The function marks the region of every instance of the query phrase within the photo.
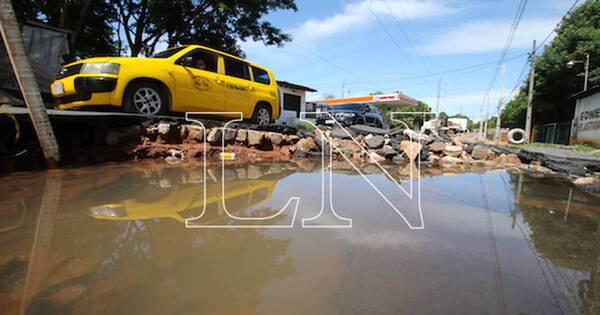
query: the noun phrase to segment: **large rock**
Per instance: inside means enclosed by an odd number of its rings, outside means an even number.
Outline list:
[[[422,146],[421,144],[407,140],[405,140],[400,143],[400,148],[409,161],[415,161],[421,150]]]
[[[411,129],[404,129],[403,131],[403,135],[409,137],[411,139],[413,139],[418,140],[419,134]]]
[[[344,140],[335,141],[333,142],[336,146],[338,150],[348,156],[352,156],[352,154],[359,152],[361,152],[361,147],[358,145],[352,140],[346,139],[342,139]]]
[[[477,145],[475,146],[474,146],[472,151],[471,154],[472,158],[476,160],[486,160],[491,151],[489,148],[483,146]]]
[[[462,148],[463,147],[465,146],[460,136],[457,136],[452,139],[453,144]]]
[[[157,128],[157,132],[162,135],[166,135],[169,133],[171,125],[168,123],[167,123],[162,122],[158,124]]]
[[[384,137],[380,135],[375,135],[377,136],[370,137],[365,139],[364,141],[368,148],[371,149],[377,149],[383,147],[385,139]]]
[[[349,127],[350,129],[364,135],[371,134],[382,135],[386,134],[386,130],[384,129],[369,126],[365,125],[353,125]]]
[[[440,158],[438,162],[439,165],[444,168],[449,168],[459,166],[461,163],[462,165],[462,160],[458,158],[450,156],[445,156],[441,158]]]
[[[297,143],[301,138],[299,136],[295,135],[286,135],[286,142],[293,144]]]
[[[247,140],[248,131],[245,129],[242,129],[238,130],[235,141],[242,144],[245,144]]]
[[[296,145],[296,151],[305,153],[308,152],[317,147],[317,145],[314,140],[310,137],[306,138],[304,138],[299,141]]]
[[[263,136],[264,138],[264,133],[259,131],[249,130],[247,132],[247,137],[248,145],[251,146],[259,146],[262,142]]]
[[[278,133],[271,132],[270,134],[269,132],[269,138],[273,146],[278,146],[283,142],[284,138],[282,134]]]
[[[380,150],[378,152],[382,157],[383,155],[386,159],[390,159],[399,154],[398,151],[397,151],[392,147],[388,145],[384,145],[384,147]]]
[[[444,154],[451,157],[456,157],[460,156],[463,150],[462,147],[458,146],[450,145],[446,145],[444,149]]]
[[[354,136],[352,131],[350,130],[352,129],[345,129],[337,127],[334,127],[330,132],[330,136],[334,138],[349,139]]]
[[[371,164],[372,163],[378,162],[379,163],[385,161],[385,157],[384,157],[380,155],[374,151],[370,151],[369,154]]]
[[[495,161],[498,165],[505,166],[516,166],[521,165],[521,161],[518,156],[519,155],[513,154],[502,154],[496,158]]]
[[[212,128],[207,135],[206,140],[212,145],[220,145],[221,143],[221,139],[222,133],[221,128]]]
[[[446,145],[445,143],[438,141],[437,141],[430,144],[429,147],[431,151],[438,154],[443,153],[444,149]]]
[[[186,128],[186,140],[189,142],[195,142],[200,143],[203,141],[204,137],[204,130],[201,126],[191,125],[186,125],[185,130]]]
[[[225,142],[225,144],[230,144],[234,142],[236,138],[237,132],[237,130],[232,128],[224,128],[222,131],[222,136]]]
[[[419,156],[421,161],[426,161],[428,158],[430,154],[430,149],[428,145],[423,144],[421,149],[420,152],[420,156]]]

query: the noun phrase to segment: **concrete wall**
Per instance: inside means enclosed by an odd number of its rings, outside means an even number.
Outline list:
[[[305,98],[306,92],[302,90],[293,89],[279,86],[280,106],[281,114],[277,122],[277,123],[281,124],[285,123],[287,125],[293,126],[301,122],[297,116],[297,111],[284,110],[284,94],[290,94],[300,96],[300,111],[302,112],[306,111],[306,102]]]
[[[580,143],[592,143],[596,145],[600,145],[600,93],[596,93],[589,96],[582,98],[577,101],[572,128],[572,132],[573,142]]]

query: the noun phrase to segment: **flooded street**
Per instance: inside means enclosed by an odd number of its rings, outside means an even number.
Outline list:
[[[335,170],[332,181],[333,205],[338,216],[352,219],[352,228],[302,228],[302,219],[317,216],[321,203],[321,172],[315,167],[288,163],[208,168],[205,181],[202,165],[171,166],[163,163],[135,162],[69,170],[13,174],[2,178],[0,189],[0,314],[467,314],[600,314],[600,201],[566,183],[547,178],[536,178],[507,170],[432,176],[420,179],[420,197],[424,228],[415,230],[356,172]],[[408,222],[418,227],[418,200],[401,197],[403,193],[386,175],[376,172],[366,177],[402,209]],[[187,222],[219,226],[228,225],[227,212],[239,218],[273,217],[258,225],[275,225],[279,228],[186,228],[186,219],[203,218]],[[292,196],[300,198],[295,216],[293,202],[286,204]],[[223,183],[225,206],[220,202]]]

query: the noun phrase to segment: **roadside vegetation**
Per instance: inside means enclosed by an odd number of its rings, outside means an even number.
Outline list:
[[[565,117],[572,117],[575,101],[571,96],[583,90],[583,69],[579,67],[568,68],[567,63],[572,60],[582,60],[587,53],[591,54],[590,62],[589,87],[600,85],[600,35],[600,0],[587,0],[563,20],[557,31],[557,35],[539,56],[535,62],[536,70],[534,104],[534,119],[538,125],[549,122],[564,121]],[[527,77],[516,96],[508,102],[503,110],[501,118],[503,127],[512,128],[524,128],[527,108],[527,96],[529,85],[529,78]],[[496,117],[492,117],[488,122],[488,127],[495,127]],[[544,43],[538,41],[539,46]]]

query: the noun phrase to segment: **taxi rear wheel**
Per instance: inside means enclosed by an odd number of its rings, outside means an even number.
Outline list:
[[[125,94],[124,107],[124,111],[141,114],[149,116],[161,114],[165,114],[167,112],[168,104],[168,95],[158,83],[141,81],[132,84],[128,87]]]
[[[270,124],[271,120],[271,110],[269,106],[265,104],[258,104],[255,109],[254,113],[252,117],[252,122],[259,125],[266,125]]]

